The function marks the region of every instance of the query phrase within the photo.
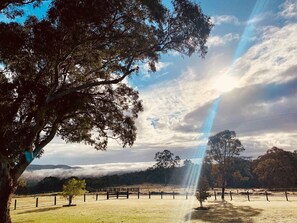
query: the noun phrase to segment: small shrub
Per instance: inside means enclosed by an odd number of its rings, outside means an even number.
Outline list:
[[[80,180],[72,178],[73,179],[68,180],[63,186],[63,189],[62,196],[69,200],[69,206],[73,205],[72,204],[73,198],[76,196],[84,194],[86,192],[87,192],[85,188],[86,188],[86,185],[85,180]]]
[[[210,193],[207,192],[209,188],[208,183],[205,177],[202,177],[199,182],[198,189],[196,193],[196,197],[200,203],[200,208],[203,209],[203,203],[207,198],[211,196]]]

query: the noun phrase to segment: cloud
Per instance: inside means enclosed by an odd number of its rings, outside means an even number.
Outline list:
[[[144,112],[140,113],[136,122],[138,133],[136,141],[132,149],[121,149],[117,144],[111,143],[106,152],[98,151],[84,145],[52,143],[46,151],[43,163],[49,160],[55,164],[64,163],[78,164],[115,162],[119,160],[123,163],[132,161],[143,162],[152,161],[155,153],[167,148],[183,158],[190,158],[198,145],[202,143],[199,139],[203,123],[208,115],[212,102],[221,94],[213,86],[213,81],[222,75],[232,75],[238,79],[238,84],[234,90],[223,95],[214,124],[213,133],[226,129],[235,130],[246,147],[246,155],[258,156],[274,145],[290,150],[294,150],[297,143],[296,131],[297,103],[296,83],[297,73],[297,24],[286,22],[284,26],[268,25],[267,17],[259,17],[251,21],[256,27],[255,41],[251,42],[252,46],[238,58],[231,66],[234,50],[229,43],[239,40],[238,34],[231,33],[221,36],[210,36],[208,43],[210,48],[205,60],[199,60],[195,55],[191,58],[186,60],[180,59],[171,64],[162,62],[156,66],[159,71],[178,72],[182,74],[164,80],[158,79],[159,82],[140,90],[140,96],[143,101]],[[224,16],[216,19],[217,24],[238,24],[236,18]],[[142,72],[148,72],[148,66],[144,64]],[[291,15],[293,10],[289,9],[284,15]],[[260,23],[254,23],[262,19]],[[147,78],[151,75],[147,73]]]
[[[296,135],[297,127],[295,124],[297,120],[297,43],[295,39],[297,35],[297,24],[288,24],[282,27],[268,26],[263,28],[259,31],[257,43],[253,46],[229,68],[217,74],[227,73],[238,78],[238,85],[236,89],[222,96],[213,128],[213,133],[228,129],[235,130],[243,139],[249,150],[245,153],[255,156],[259,155],[274,145],[290,150],[296,149]],[[174,129],[182,134],[200,132],[202,131],[202,125],[210,110],[212,103],[215,98],[215,93],[208,96],[208,102],[199,105],[194,109],[183,116],[185,118]],[[205,84],[210,85],[211,79]],[[216,74],[212,77],[216,80]]]
[[[295,78],[296,77],[297,59],[297,42],[295,41],[297,33],[297,24],[289,24],[281,28],[273,26],[267,27],[262,30],[262,35],[258,37],[261,39],[257,44],[252,47],[240,58],[236,62],[230,72],[235,75],[241,77],[241,86],[263,83],[267,84],[275,82],[285,82]]]
[[[296,20],[297,16],[297,1],[295,0],[286,0],[282,5],[281,7],[282,11],[278,14],[282,17],[288,19],[292,19]]]
[[[239,40],[239,34],[229,33],[222,36],[210,36],[207,43],[208,47],[213,47],[224,46],[234,41],[235,40]]]
[[[218,16],[215,16],[211,17],[211,20],[215,26],[216,25],[229,24],[239,25],[241,24],[238,18],[234,16],[230,15],[222,15]]]
[[[294,150],[297,142],[296,136],[297,127],[295,123],[297,122],[297,78],[288,82],[280,84],[271,84],[267,85],[259,84],[236,89],[229,93],[225,94],[221,97],[220,105],[216,115],[215,121],[212,132],[216,133],[226,129],[235,130],[243,141],[245,146],[248,148],[247,154],[254,155],[259,155],[272,146],[278,146],[285,149]],[[175,129],[182,133],[189,133],[202,132],[202,124],[204,119],[207,115],[212,105],[212,100],[206,104],[201,106],[185,115],[182,124]]]

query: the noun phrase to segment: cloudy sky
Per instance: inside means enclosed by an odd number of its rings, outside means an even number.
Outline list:
[[[238,137],[245,146],[244,156],[257,157],[273,146],[293,151],[297,148],[297,18],[297,0],[231,0],[227,1],[209,0],[199,0],[203,11],[210,16],[215,26],[208,41],[209,52],[203,60],[194,54],[191,58],[183,57],[174,52],[164,55],[157,67],[158,72],[152,73],[148,72],[148,65],[142,65],[140,75],[129,80],[130,84],[138,89],[144,106],[144,110],[137,121],[138,136],[133,148],[122,148],[115,142],[111,142],[107,151],[96,151],[90,147],[80,144],[67,144],[56,138],[48,145],[42,158],[34,161],[33,164],[62,164],[75,165],[117,163],[128,168],[139,165],[144,168],[143,162],[153,161],[154,155],[157,151],[168,149],[183,159],[192,158],[193,154],[202,143],[203,127],[207,121],[215,100],[218,104],[211,134],[227,129],[236,131]]]

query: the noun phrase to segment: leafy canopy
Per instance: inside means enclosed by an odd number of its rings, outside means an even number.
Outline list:
[[[297,151],[292,152],[281,149],[276,147],[273,147],[267,151],[264,155],[258,157],[253,163],[253,172],[257,177],[262,186],[267,187],[279,187],[284,188],[289,187],[293,188],[297,186]]]
[[[200,207],[202,208],[203,206],[203,202],[209,197],[211,197],[211,194],[208,192],[209,188],[208,182],[206,178],[207,177],[202,177],[199,179],[198,188],[198,189],[195,195],[197,199],[200,203]]]
[[[237,157],[239,156],[241,152],[245,150],[241,143],[239,139],[236,138],[236,134],[234,131],[226,130],[221,132],[220,132],[213,136],[209,136],[208,147],[209,145],[208,155],[210,159],[216,162],[220,165],[227,165],[231,164],[232,160],[233,157]]]
[[[216,164],[218,179],[221,185],[222,191],[221,197],[224,199],[224,193],[227,182],[228,176],[230,176],[235,170],[231,168],[234,162],[234,158],[238,157],[241,152],[245,150],[241,143],[239,139],[237,139],[235,131],[226,130],[209,137],[208,146],[209,146],[208,153],[208,159],[215,162]]]
[[[76,196],[84,194],[86,191],[86,185],[85,180],[81,180],[73,178],[69,180],[63,185],[63,187],[62,196],[68,199],[69,199],[69,204],[71,205],[73,198]]]
[[[165,150],[161,152],[157,152],[155,155],[155,156],[154,160],[158,162],[154,165],[154,168],[172,168],[178,166],[180,161],[181,160],[179,156],[174,156],[174,154],[168,150]]]
[[[189,56],[196,51],[203,57],[207,51],[205,44],[212,26],[208,17],[203,14],[199,6],[187,0],[173,0],[173,10],[169,10],[158,0],[151,1],[139,0],[53,0],[45,18],[38,20],[33,14],[22,24],[13,22],[0,24],[0,139],[1,143],[0,154],[0,159],[8,163],[12,171],[12,176],[18,178],[32,160],[42,154],[44,148],[55,136],[59,136],[67,142],[83,142],[101,150],[106,149],[109,139],[115,139],[123,146],[132,146],[136,138],[136,131],[135,120],[142,109],[142,105],[137,92],[123,80],[138,72],[140,63],[149,62],[151,70],[155,71],[155,65],[163,53],[173,50]],[[10,1],[6,0],[0,4],[2,13],[10,6],[14,7],[31,2],[37,3],[41,1]]]

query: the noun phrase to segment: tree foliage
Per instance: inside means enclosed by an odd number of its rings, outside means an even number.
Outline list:
[[[191,55],[195,50],[203,56],[206,52],[205,43],[210,31],[211,25],[208,17],[203,14],[199,6],[184,0],[174,0],[174,11],[170,11],[157,0],[153,6],[149,1],[142,1],[56,0],[53,1],[46,18],[39,20],[33,16],[29,17],[24,24],[12,23],[0,23],[0,61],[2,65],[0,69],[0,107],[1,111],[0,122],[1,159],[6,158],[12,167],[21,173],[28,164],[23,153],[28,152],[33,158],[42,153],[44,147],[57,135],[68,142],[82,142],[93,145],[97,149],[106,149],[109,138],[117,139],[124,146],[131,146],[135,140],[136,134],[135,119],[142,108],[137,92],[121,81],[138,71],[138,63],[149,61],[152,71],[161,54],[172,49],[184,54]]]
[[[187,159],[183,161],[183,165],[187,168],[189,168],[193,165],[195,164],[189,159]]]
[[[18,179],[33,159],[40,156],[44,148],[56,135],[68,142],[83,142],[102,150],[106,149],[109,139],[115,139],[123,146],[132,146],[136,136],[135,119],[143,108],[137,92],[123,80],[138,72],[140,63],[148,62],[153,71],[161,55],[172,50],[187,55],[197,52],[203,57],[207,51],[205,44],[211,28],[210,19],[202,13],[201,8],[188,0],[173,0],[173,10],[166,8],[160,0],[53,0],[45,18],[39,19],[33,15],[29,16],[24,23],[9,22],[9,23],[0,22],[0,140],[1,144],[0,153],[0,189],[4,194],[0,194],[0,211],[9,213],[10,194],[14,192]],[[13,17],[19,6],[29,3],[38,4],[40,0],[5,0],[0,3],[1,12]],[[1,222],[10,222],[8,214],[4,214]],[[11,12],[8,7],[14,8]]]
[[[42,0],[1,0],[0,5],[0,15],[2,13],[9,18],[13,19],[18,16],[22,16],[24,14],[24,10],[19,6],[29,5],[27,4],[33,4],[33,7],[38,7],[40,4]]]
[[[174,154],[168,150],[165,150],[161,152],[157,152],[155,155],[155,158],[154,158],[157,163],[154,166],[154,168],[172,168],[178,166],[180,161],[181,160],[179,156],[174,156]]]
[[[86,185],[85,180],[81,180],[73,178],[69,180],[63,185],[63,187],[62,196],[68,199],[69,203],[69,207],[71,205],[74,198],[76,196],[84,194],[86,191]]]
[[[272,188],[286,188],[290,187],[295,188],[297,185],[297,153],[295,152],[283,151],[285,150],[275,147],[270,148],[264,155],[260,156],[254,161],[253,166],[253,171],[261,185],[262,186]]]
[[[234,157],[238,157],[243,150],[244,152],[244,149],[239,139],[236,138],[236,133],[233,131],[226,130],[221,132],[220,132],[213,136],[209,136],[208,147],[209,145],[208,155],[210,160],[214,161],[217,165],[218,174],[220,178],[220,180],[222,191],[222,199],[224,199],[224,194],[228,175],[230,175],[231,168],[234,160]]]
[[[208,199],[207,198],[211,196],[212,195],[208,192],[209,188],[208,182],[206,178],[207,177],[202,177],[199,179],[198,188],[198,189],[195,195],[198,200],[200,204],[200,208],[203,208],[203,202]]]
[[[168,150],[164,150],[164,151],[156,153],[154,158],[157,163],[154,165],[152,169],[157,169],[160,171],[158,172],[163,172],[164,178],[164,184],[167,185],[168,183],[168,170],[172,169],[178,166],[180,161],[181,160],[179,156],[174,156],[174,154]]]

